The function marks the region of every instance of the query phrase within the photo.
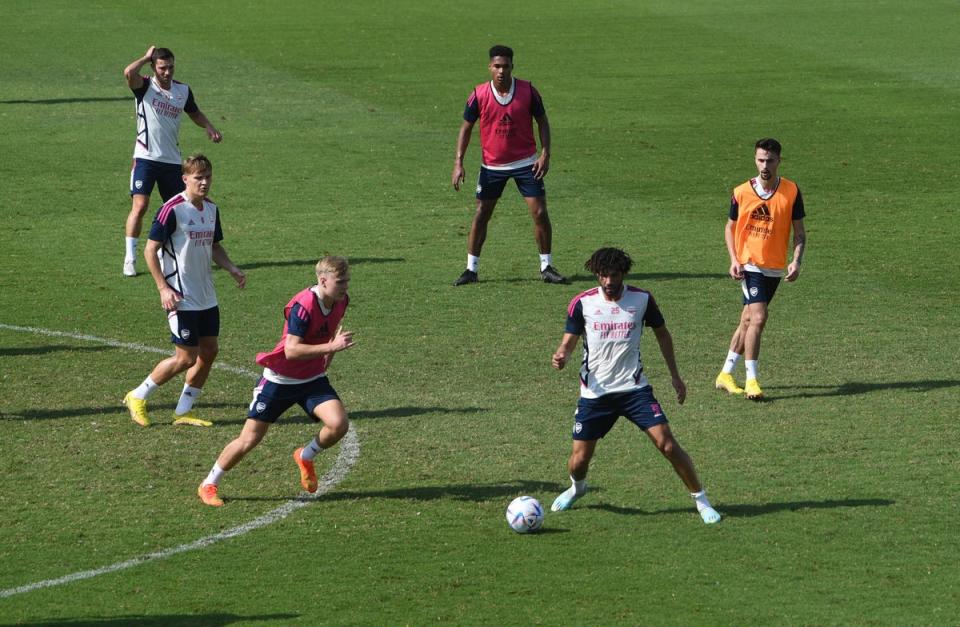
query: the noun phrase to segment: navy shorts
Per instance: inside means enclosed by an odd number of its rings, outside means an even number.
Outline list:
[[[218,306],[205,310],[183,311],[175,310],[168,313],[168,320],[171,332],[171,340],[174,344],[191,347],[199,346],[200,337],[215,337],[219,336],[220,316]]]
[[[131,196],[139,194],[150,196],[156,183],[163,202],[186,189],[182,178],[182,169],[180,164],[174,164],[158,162],[137,158],[134,162],[131,170],[130,191]]]
[[[741,283],[744,298],[743,299],[743,305],[761,302],[769,304],[772,300],[781,280],[781,277],[770,277],[758,272],[744,271]]]
[[[253,394],[253,399],[248,410],[248,418],[270,423],[274,423],[285,411],[295,403],[299,405],[313,421],[319,421],[313,412],[318,405],[331,400],[341,400],[325,375],[309,382],[297,384],[278,384],[261,378]]]
[[[659,403],[653,395],[652,387],[648,385],[637,390],[607,394],[594,399],[580,397],[574,419],[573,440],[597,440],[603,438],[615,424],[619,417],[623,416],[645,431],[652,426],[669,423]]]
[[[543,179],[535,179],[533,172],[533,165],[509,170],[492,170],[481,166],[475,195],[479,199],[496,199],[500,197],[508,181],[513,178],[520,192],[523,197],[545,197],[545,188]]]

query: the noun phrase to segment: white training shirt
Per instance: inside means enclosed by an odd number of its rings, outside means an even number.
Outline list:
[[[137,129],[134,157],[164,163],[181,164],[181,157],[178,142],[182,111],[190,113],[199,111],[188,85],[173,80],[169,91],[162,89],[154,77],[143,77],[144,84],[140,89],[132,90],[136,99]]]
[[[637,288],[625,285],[620,299],[615,302],[606,300],[601,289],[597,287],[577,295],[570,303],[565,332],[581,336],[583,343],[583,359],[580,372],[581,394],[582,398],[597,398],[609,393],[629,391],[646,387],[649,383],[644,373],[640,351],[640,342],[643,325],[655,328],[665,325],[665,321],[650,292]]]
[[[149,239],[163,243],[158,255],[167,284],[184,298],[178,303],[177,310],[192,311],[210,309],[218,304],[213,282],[212,269],[212,258],[213,244],[223,239],[218,207],[206,197],[203,201],[203,209],[199,209],[186,199],[185,193],[180,193],[170,199],[158,211],[150,231]]]

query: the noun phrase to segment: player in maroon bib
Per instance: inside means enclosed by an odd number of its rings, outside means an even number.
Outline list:
[[[476,86],[467,101],[457,142],[455,163],[452,174],[452,185],[458,192],[465,179],[463,158],[471,138],[473,127],[479,120],[482,154],[482,159],[476,191],[477,205],[468,240],[467,268],[453,284],[458,286],[478,282],[479,258],[493,212],[507,182],[512,178],[525,200],[534,222],[534,232],[539,250],[541,279],[548,283],[568,283],[552,266],[552,228],[546,206],[544,178],[549,168],[550,150],[550,127],[540,94],[530,82],[512,77],[513,50],[505,46],[494,46],[489,51],[491,80]],[[541,150],[538,157],[533,127],[534,119],[537,124]]]

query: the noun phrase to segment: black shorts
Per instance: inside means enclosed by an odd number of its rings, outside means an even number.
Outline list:
[[[508,181],[513,178],[522,197],[545,197],[545,187],[543,179],[535,179],[533,172],[533,165],[509,170],[492,170],[482,166],[479,173],[476,194],[477,199],[495,199],[500,197]]]
[[[606,394],[594,399],[581,397],[578,403],[572,435],[574,440],[597,440],[603,438],[622,415],[644,431],[656,425],[669,423],[652,391],[652,387],[648,386],[636,390]]]
[[[293,384],[279,384],[261,378],[253,394],[253,399],[248,410],[248,418],[270,423],[274,423],[286,410],[294,404],[298,404],[313,421],[319,420],[313,413],[315,408],[319,405],[330,400],[341,400],[325,375],[305,383]]]
[[[761,302],[769,304],[772,300],[781,280],[781,277],[773,277],[767,276],[759,272],[744,271],[741,285],[744,297],[743,302],[744,305]]]
[[[171,340],[174,344],[191,347],[199,346],[199,340],[203,337],[218,337],[220,322],[219,306],[204,310],[195,310],[183,311],[175,310],[167,313],[171,334]]]

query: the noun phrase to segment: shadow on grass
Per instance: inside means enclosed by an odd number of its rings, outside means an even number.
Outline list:
[[[291,621],[302,616],[292,613],[253,615],[245,616],[226,613],[210,613],[208,614],[179,614],[150,616],[136,615],[126,615],[111,617],[85,617],[61,619],[37,622],[25,622],[16,624],[34,627],[77,625],[109,626],[118,625],[136,625],[142,627],[184,627],[201,626],[208,627],[225,626],[240,622],[257,621]]]
[[[66,345],[63,344],[59,345],[31,346],[0,348],[0,357],[11,356],[42,355],[57,352],[101,352],[105,351],[116,350],[116,347],[105,345],[84,346]]]
[[[93,102],[114,102],[118,101],[129,102],[133,96],[123,96],[121,97],[97,97],[75,98],[32,99],[6,100],[0,100],[0,104],[12,105],[21,104],[56,105],[61,104],[90,103]]]
[[[728,275],[720,273],[690,273],[668,272],[653,272],[649,273],[629,273],[624,281],[633,284],[642,281],[652,281],[698,279],[726,279]],[[535,275],[486,281],[481,278],[482,282],[499,283],[518,283],[541,282],[540,276]],[[588,282],[595,286],[597,282],[596,277],[591,274],[575,274],[566,276],[570,282],[574,284],[584,282]]]
[[[772,397],[765,397],[763,402],[770,402],[795,398],[813,398],[835,396],[851,396],[887,390],[900,390],[919,393],[940,389],[960,386],[960,380],[942,379],[936,380],[902,381],[880,382],[847,382],[840,385],[804,385],[782,386],[765,386],[764,390],[773,390],[796,391],[795,393],[778,394]]]
[[[878,507],[895,505],[896,501],[885,499],[844,499],[840,500],[810,501],[801,501],[759,504],[714,504],[723,517],[738,518],[746,518],[765,515],[782,511],[795,511],[809,509],[832,509],[854,507]],[[583,509],[597,509],[623,515],[656,515],[681,513],[686,514],[692,513],[696,510],[691,502],[691,507],[654,510],[647,510],[602,503],[604,504],[585,505]]]
[[[312,259],[287,260],[279,261],[265,261],[242,264],[238,264],[240,268],[245,270],[272,267],[282,267],[301,266],[312,270],[318,261],[317,257]],[[369,264],[402,263],[407,261],[403,258],[357,257],[348,257],[349,265]]]
[[[519,480],[511,482],[484,485],[468,484],[458,484],[431,486],[420,486],[384,490],[344,491],[336,490],[317,497],[291,496],[284,497],[270,496],[231,497],[227,494],[221,496],[225,502],[234,501],[286,501],[290,500],[305,501],[338,501],[372,499],[392,499],[422,501],[448,500],[476,502],[507,499],[525,494],[559,493],[565,487],[553,482]]]

